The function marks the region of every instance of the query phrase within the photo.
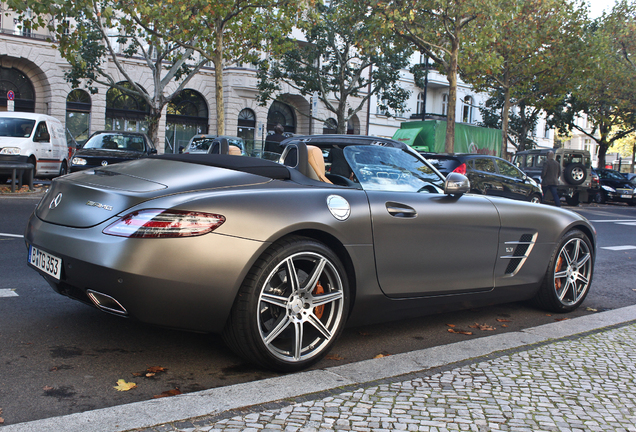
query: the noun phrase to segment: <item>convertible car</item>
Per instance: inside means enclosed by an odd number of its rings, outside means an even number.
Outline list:
[[[595,229],[582,217],[567,210],[493,197],[469,194],[468,178],[455,172],[445,178],[412,148],[391,139],[359,136],[319,135],[286,139],[279,162],[228,154],[229,145],[224,139],[218,147],[220,154],[182,154],[160,155],[74,173],[55,179],[29,220],[25,236],[29,262],[57,292],[110,313],[166,327],[220,333],[235,352],[262,367],[293,372],[310,366],[328,353],[345,326],[528,299],[551,312],[571,312],[584,301],[592,280],[596,243]]]

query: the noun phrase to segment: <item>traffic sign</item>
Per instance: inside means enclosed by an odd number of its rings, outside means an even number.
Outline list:
[[[13,101],[15,97],[15,95],[13,91],[11,90],[10,89],[7,93],[7,98],[9,101]]]

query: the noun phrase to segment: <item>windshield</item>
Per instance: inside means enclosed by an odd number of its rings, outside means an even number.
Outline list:
[[[144,152],[145,150],[144,138],[140,135],[132,135],[113,133],[109,133],[107,134],[99,134],[92,137],[87,141],[83,147],[85,149],[95,149],[114,150],[133,151]]]
[[[364,190],[402,191],[415,192],[442,193],[444,181],[429,165],[415,155],[397,148],[371,145],[363,146],[348,146],[344,148],[344,156]]]
[[[26,138],[30,137],[35,125],[35,120],[30,119],[10,118],[0,118],[0,136],[9,137],[19,137]]]

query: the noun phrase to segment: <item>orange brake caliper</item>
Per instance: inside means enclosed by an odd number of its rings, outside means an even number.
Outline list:
[[[555,268],[555,273],[557,273],[561,271],[562,264],[563,262],[563,258],[560,256],[557,261],[557,264]],[[562,282],[560,277],[559,279],[555,279],[555,286],[557,291],[561,290]]]
[[[324,311],[325,305],[321,305],[314,308],[314,313],[318,319],[321,319],[323,315]],[[321,286],[319,281],[318,281],[312,293],[314,296],[324,294],[324,288]]]

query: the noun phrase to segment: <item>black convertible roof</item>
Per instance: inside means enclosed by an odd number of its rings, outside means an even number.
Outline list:
[[[272,161],[252,157],[214,154],[164,154],[150,156],[150,158],[162,159],[229,169],[280,180],[287,180],[291,178],[291,174],[288,167]]]

